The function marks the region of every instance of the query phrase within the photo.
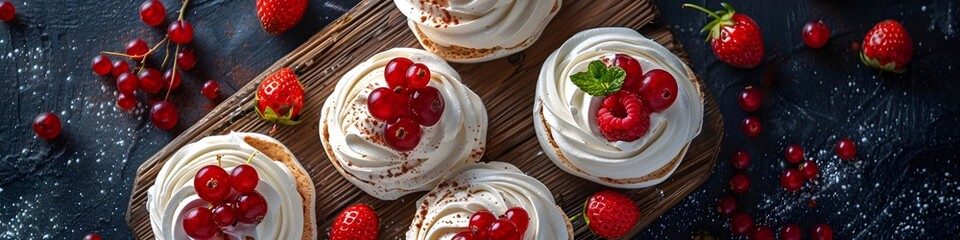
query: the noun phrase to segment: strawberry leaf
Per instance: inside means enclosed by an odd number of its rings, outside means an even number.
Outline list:
[[[596,60],[589,63],[587,72],[579,72],[570,76],[572,82],[581,90],[592,96],[605,96],[617,91],[622,87],[626,74],[624,70],[618,66],[606,66],[602,61]]]
[[[297,115],[297,119],[293,119],[293,110],[288,111],[286,115],[282,116],[270,107],[269,106],[264,108],[262,113],[260,110],[262,110],[255,107],[255,111],[263,119],[267,121],[281,124],[286,125],[295,125],[299,124],[302,120]],[[256,101],[253,106],[257,106]]]

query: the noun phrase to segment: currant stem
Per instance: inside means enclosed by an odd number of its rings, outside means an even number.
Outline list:
[[[216,155],[216,159],[218,163],[219,164],[217,165],[222,167],[222,160],[221,162],[222,155]]]
[[[173,62],[171,69],[171,78],[168,84],[167,92],[165,96],[164,101],[167,101],[173,89],[173,85],[174,81],[172,80],[176,78],[177,70],[176,72],[177,66],[177,59],[175,56]],[[175,52],[174,55],[180,54],[179,53],[179,52],[181,45],[177,44],[175,48]],[[164,64],[166,63],[166,59],[169,55],[168,53],[165,57]]]
[[[179,20],[183,20],[184,18],[185,9],[189,2],[189,0],[184,0],[184,1],[179,11],[178,21]]]
[[[166,46],[165,47],[164,59],[162,60],[160,69],[164,69],[168,60],[169,54],[169,50],[170,42],[167,42]]]
[[[260,151],[254,151],[248,158],[244,164],[249,164],[253,159],[259,152]]]
[[[108,55],[124,57],[131,58],[144,58],[144,59],[154,52],[155,50],[159,48],[160,45],[167,41],[167,37],[165,37],[146,53],[139,55],[131,55],[117,52],[105,51],[101,51],[101,54]]]
[[[721,19],[721,17],[715,13],[711,11],[697,5],[687,3],[682,5],[683,8],[691,8],[699,10],[706,13],[715,18],[720,19]]]

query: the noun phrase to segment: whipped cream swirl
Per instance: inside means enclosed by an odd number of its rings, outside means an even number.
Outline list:
[[[678,57],[659,44],[628,28],[597,28],[580,32],[569,39],[544,62],[537,84],[536,99],[533,111],[536,133],[545,152],[555,164],[570,173],[607,186],[625,188],[638,188],[650,186],[660,183],[672,173],[686,152],[690,141],[700,132],[703,115],[703,106],[700,95],[687,73],[687,68]],[[610,142],[604,138],[598,127],[596,115],[604,97],[589,96],[572,83],[569,76],[586,70],[589,63],[596,60],[610,59],[617,53],[627,54],[639,61],[644,72],[654,69],[662,69],[670,73],[677,81],[679,92],[675,102],[667,110],[651,114],[649,131],[639,139],[630,142],[620,141]],[[675,159],[677,163],[668,169],[661,169]]]
[[[428,38],[431,42],[444,47],[456,46],[472,49],[493,49],[495,53],[476,59],[463,59],[447,58],[451,61],[462,62],[477,62],[491,60],[521,51],[536,41],[545,27],[558,11],[562,2],[558,0],[489,0],[485,1],[467,0],[447,0],[433,1],[411,0],[394,0],[396,6],[408,19],[408,25],[418,37],[423,45],[423,37]]]
[[[276,142],[273,138],[258,134],[232,132],[232,134],[206,137],[179,150],[164,164],[157,176],[155,184],[147,190],[147,205],[154,234],[157,239],[190,239],[183,230],[182,220],[186,212],[192,208],[210,206],[207,202],[199,198],[194,189],[194,178],[198,170],[205,166],[218,164],[216,156],[221,156],[222,167],[228,172],[240,164],[244,164],[253,153],[258,151],[243,140],[247,135]],[[262,222],[256,225],[241,223],[234,227],[227,228],[225,232],[230,239],[243,239],[248,236],[257,239],[299,239],[303,237],[305,217],[303,213],[303,202],[297,189],[297,184],[291,171],[283,163],[275,161],[262,154],[258,154],[248,163],[257,170],[260,180],[256,188],[268,203],[267,213]]]
[[[385,200],[392,200],[412,192],[431,190],[452,169],[463,164],[477,162],[484,152],[487,127],[487,114],[481,99],[461,82],[458,73],[442,59],[426,51],[406,48],[396,48],[375,55],[345,74],[337,84],[334,91],[327,99],[321,111],[320,130],[321,140],[331,160],[345,178],[372,196]],[[435,126],[422,127],[420,144],[409,152],[399,152],[389,147],[384,141],[382,135],[386,123],[375,119],[369,113],[367,106],[367,97],[373,89],[387,86],[384,77],[384,67],[392,58],[404,57],[429,66],[431,78],[429,85],[441,91],[445,105],[441,119]]]
[[[521,206],[531,217],[523,239],[568,239],[572,236],[568,228],[569,221],[557,206],[552,194],[546,186],[535,178],[526,175],[513,165],[501,162],[491,162],[466,165],[451,173],[443,183],[417,201],[418,209],[409,229],[406,234],[406,239],[450,239],[459,232],[468,230],[470,216],[477,211],[487,210],[497,215],[503,215],[509,207]]]

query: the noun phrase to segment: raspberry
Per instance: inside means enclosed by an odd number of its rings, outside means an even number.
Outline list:
[[[649,127],[650,122],[649,118],[650,114],[639,99],[632,94],[623,91],[619,91],[604,98],[600,109],[597,114],[597,121],[601,132],[606,137],[608,141],[632,141],[638,139],[646,133]]]

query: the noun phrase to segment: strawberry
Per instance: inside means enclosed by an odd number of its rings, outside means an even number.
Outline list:
[[[332,226],[330,232],[330,239],[336,240],[341,239],[359,240],[372,239],[377,239],[379,231],[379,221],[375,211],[365,204],[355,204],[348,207],[339,213]]]
[[[760,30],[756,23],[748,16],[740,13],[736,13],[732,6],[726,3],[720,3],[725,9],[714,12],[693,4],[683,4],[683,7],[688,7],[700,10],[710,15],[714,20],[707,24],[700,32],[705,32],[709,30],[710,33],[707,38],[711,43],[712,49],[717,58],[721,61],[735,67],[744,68],[752,68],[756,66],[761,62],[764,52],[764,47]]]
[[[291,68],[282,68],[277,72],[267,77],[261,82],[255,95],[255,109],[258,115],[263,119],[272,122],[287,125],[295,125],[300,123],[299,114],[304,104],[304,89]]]
[[[911,38],[900,23],[894,20],[887,19],[877,24],[865,35],[862,45],[860,56],[863,63],[867,65],[881,70],[899,73],[904,72],[913,54],[913,46]]]
[[[604,190],[594,194],[585,202],[584,209],[584,218],[586,223],[597,236],[608,239],[623,236],[628,231],[637,223],[639,216],[639,211],[634,201],[621,193],[611,190]]]
[[[270,34],[277,35],[288,30],[296,24],[302,17],[306,9],[307,4],[307,0],[257,0],[257,14],[263,26],[264,30]]]

